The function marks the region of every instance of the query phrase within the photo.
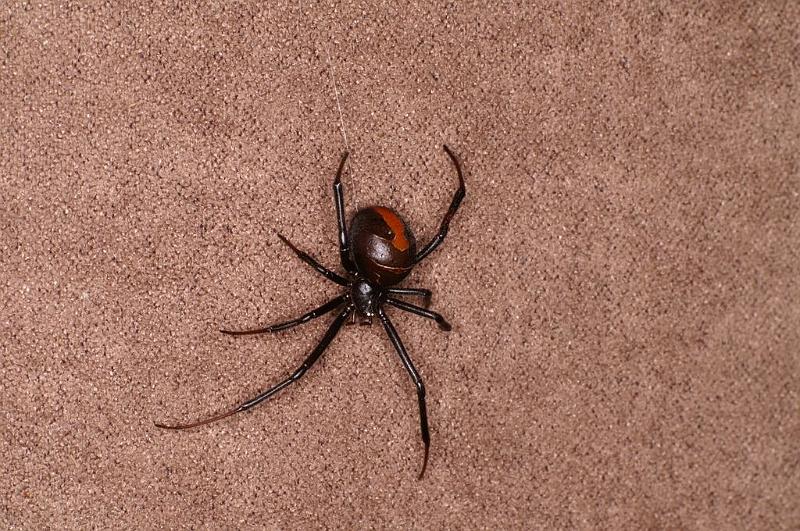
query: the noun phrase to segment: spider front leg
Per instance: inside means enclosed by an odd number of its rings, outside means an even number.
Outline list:
[[[341,182],[341,178],[345,163],[350,153],[345,152],[342,156],[336,175],[333,186],[333,190],[337,217],[341,263],[345,270],[351,273],[356,273],[356,268],[351,258],[349,243],[345,218],[344,199],[343,186]]]
[[[381,307],[379,306],[377,312],[380,319],[387,333],[405,368],[409,374],[417,390],[420,419],[421,436],[424,444],[424,458],[422,468],[418,477],[418,481],[423,478],[427,465],[429,456],[430,440],[424,385],[405,348],[397,332],[392,323]]]
[[[353,309],[353,305],[348,305],[334,320],[321,340],[298,369],[287,378],[253,398],[239,405],[232,409],[217,415],[191,423],[169,425],[156,422],[155,425],[160,428],[174,430],[184,430],[208,424],[247,410],[266,400],[298,380],[314,365],[338,333],[349,314]]]

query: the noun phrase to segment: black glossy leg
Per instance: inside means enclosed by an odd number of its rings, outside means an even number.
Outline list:
[[[401,360],[417,389],[420,419],[421,436],[424,444],[424,461],[418,479],[422,479],[426,469],[429,455],[430,441],[424,385],[407,352],[396,330],[383,309],[378,307],[378,315],[384,326],[391,341]]]
[[[459,207],[461,202],[465,196],[465,184],[462,169],[459,160],[447,145],[443,145],[444,149],[451,159],[457,171],[459,180],[459,187],[453,198],[450,206],[440,226],[439,231],[436,235],[423,249],[419,251],[415,258],[416,263],[420,261],[437,248],[441,244],[448,232],[450,223],[452,219]]]
[[[293,327],[304,323],[328,313],[342,305],[348,299],[348,295],[342,295],[307,313],[298,318],[284,322],[272,325],[262,328],[238,331],[228,330],[220,330],[220,332],[230,335],[250,335],[275,332]]]
[[[428,318],[436,321],[440,329],[444,331],[450,331],[452,328],[450,324],[443,318],[443,316],[436,312],[427,310],[418,306],[396,299],[388,297],[384,299],[386,303],[413,314]]]
[[[164,429],[181,430],[208,424],[249,409],[266,400],[298,380],[312,367],[332,341],[353,309],[353,305],[348,305],[336,318],[330,326],[318,344],[302,364],[291,376],[255,397],[230,410],[209,418],[192,423],[171,425],[156,423],[156,426]]]
[[[344,269],[351,273],[355,273],[356,268],[351,259],[345,218],[344,201],[343,186],[341,182],[341,178],[346,160],[347,160],[349,153],[345,152],[342,156],[333,185],[333,190],[335,202],[337,217],[341,262]]]
[[[431,302],[432,293],[430,290],[421,288],[388,288],[384,290],[384,294],[385,293],[393,295],[404,295],[423,296],[423,304],[425,308],[428,308]]]
[[[347,280],[336,273],[328,269],[323,266],[308,254],[300,250],[296,247],[287,239],[278,232],[278,237],[302,260],[328,279],[339,285],[346,286],[350,283]]]

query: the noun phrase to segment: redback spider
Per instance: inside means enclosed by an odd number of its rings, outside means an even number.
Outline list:
[[[417,389],[421,434],[424,445],[424,460],[418,479],[422,479],[427,466],[430,441],[424,385],[388,315],[384,311],[384,305],[388,304],[404,311],[434,320],[443,331],[451,331],[451,325],[438,313],[427,309],[432,293],[427,289],[393,287],[405,278],[414,266],[440,246],[448,232],[451,221],[465,195],[465,184],[459,160],[446,144],[444,149],[454,163],[459,179],[459,186],[437,233],[429,243],[417,252],[415,239],[409,227],[397,212],[387,207],[374,206],[361,209],[354,215],[348,231],[345,222],[343,190],[341,178],[348,153],[343,153],[333,185],[338,227],[341,264],[347,273],[342,276],[326,268],[308,254],[298,249],[282,235],[277,235],[298,257],[332,282],[345,287],[345,292],[319,307],[295,319],[262,328],[241,331],[221,330],[226,335],[246,335],[276,332],[299,325],[338,309],[339,312],[320,341],[297,370],[287,378],[255,397],[223,413],[195,422],[171,425],[156,423],[159,428],[179,430],[201,426],[247,410],[266,400],[298,380],[313,366],[350,316],[359,317],[361,321],[368,324],[376,313]],[[396,298],[403,295],[423,296],[424,308]]]

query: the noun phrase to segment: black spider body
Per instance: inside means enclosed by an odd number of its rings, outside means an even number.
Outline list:
[[[408,275],[415,264],[416,248],[416,241],[408,226],[398,213],[388,207],[368,207],[357,212],[350,226],[351,256],[358,273],[363,277],[381,287],[387,287],[397,284]]]
[[[350,291],[350,299],[354,306],[355,310],[362,318],[362,322],[369,322],[370,317],[374,316],[377,309],[378,297],[380,293],[379,287],[366,280],[359,280],[351,284]]]
[[[361,209],[354,216],[348,229],[345,224],[343,190],[341,179],[348,152],[342,156],[333,186],[337,218],[341,264],[346,272],[345,277],[328,269],[279,234],[279,238],[294,251],[297,256],[328,279],[346,288],[341,295],[296,319],[262,328],[238,331],[222,330],[227,335],[247,335],[274,332],[293,327],[338,309],[337,315],[322,338],[298,369],[287,378],[251,399],[223,413],[192,423],[172,425],[156,423],[158,427],[169,429],[186,429],[210,423],[249,409],[274,395],[302,377],[316,362],[350,316],[369,323],[376,314],[417,389],[421,432],[425,453],[419,479],[423,477],[428,461],[430,441],[424,385],[384,308],[387,304],[396,308],[436,321],[442,330],[448,331],[452,328],[441,315],[428,309],[432,292],[421,288],[399,288],[394,286],[408,276],[413,267],[439,246],[447,234],[450,222],[465,195],[465,185],[460,164],[454,153],[445,144],[444,148],[458,172],[459,186],[436,235],[425,247],[418,251],[414,236],[407,224],[397,212],[388,207],[376,206]],[[424,308],[397,298],[397,296],[423,296]]]

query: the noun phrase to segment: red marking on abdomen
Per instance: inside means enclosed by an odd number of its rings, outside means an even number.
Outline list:
[[[381,217],[394,234],[391,244],[399,251],[406,251],[409,247],[410,243],[405,234],[405,224],[399,216],[390,209],[383,207],[375,207],[375,210]]]

